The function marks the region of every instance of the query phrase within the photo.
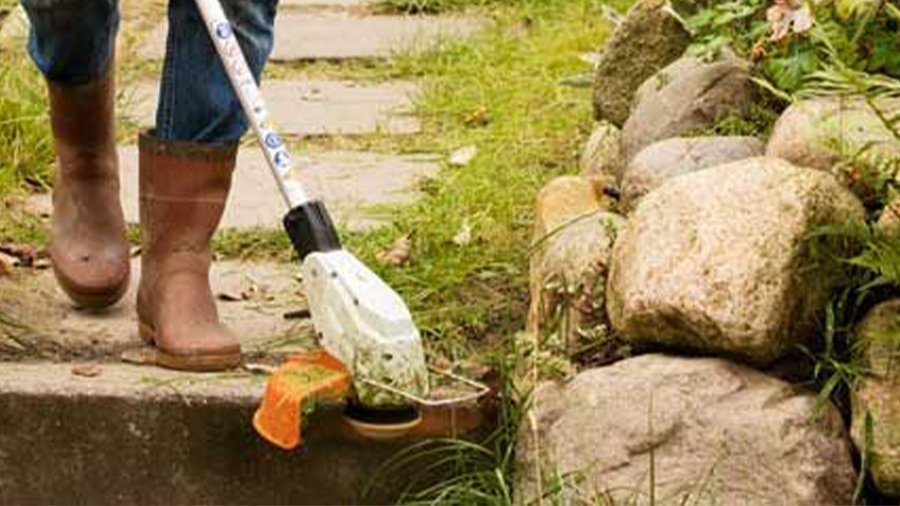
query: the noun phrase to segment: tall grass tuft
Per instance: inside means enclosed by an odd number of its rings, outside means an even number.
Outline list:
[[[53,153],[47,118],[47,105],[41,78],[38,73],[20,54],[0,53],[0,197],[19,187],[25,182],[37,187],[48,187],[50,182],[50,169],[53,158]]]
[[[504,350],[495,360],[500,379],[496,394],[499,404],[498,422],[496,428],[483,440],[476,442],[459,439],[442,439],[426,441],[412,446],[400,452],[387,462],[372,480],[371,486],[384,479],[402,475],[406,477],[408,485],[398,500],[398,504],[413,505],[458,505],[469,504],[505,506],[513,504],[513,474],[515,451],[519,426],[528,407],[527,396],[519,393],[514,379],[516,354]]]

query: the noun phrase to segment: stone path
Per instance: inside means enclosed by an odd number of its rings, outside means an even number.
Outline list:
[[[355,135],[382,133],[394,135],[416,134],[421,130],[420,122],[413,114],[413,102],[418,95],[418,86],[409,82],[394,82],[374,85],[345,81],[314,79],[266,80],[262,85],[262,91],[269,105],[272,119],[284,135],[304,136]],[[153,126],[154,122],[159,91],[157,82],[140,82],[125,96],[123,115],[143,127]]]
[[[436,175],[439,169],[438,158],[431,155],[408,156],[386,155],[372,153],[339,151],[296,156],[296,164],[299,180],[303,181],[311,195],[324,199],[336,223],[352,231],[366,231],[377,227],[389,218],[379,206],[408,203],[415,199],[414,187]],[[222,224],[223,228],[246,229],[280,229],[282,218],[287,210],[261,152],[256,147],[243,149],[238,155],[238,167]],[[123,204],[126,220],[130,223],[138,223],[138,154],[136,146],[124,146],[120,150]],[[43,194],[30,198],[29,209],[39,214],[48,215],[52,209],[50,194]]]
[[[276,23],[275,45],[271,61],[330,60],[388,57],[397,52],[412,51],[425,51],[433,48],[442,41],[472,34],[483,25],[477,20],[458,17],[437,18],[417,16],[360,16],[341,13],[313,13],[285,9],[279,13]],[[154,59],[163,59],[166,44],[167,22],[163,20],[149,36],[139,52],[140,57]]]
[[[245,370],[211,375],[185,374],[140,364],[152,351],[138,339],[134,303],[141,262],[134,258],[131,289],[120,305],[99,314],[75,310],[56,284],[51,272],[22,269],[0,279],[0,320],[0,340],[0,402],[0,503],[51,502],[61,497],[84,503],[355,503],[369,479],[392,453],[425,437],[469,434],[484,423],[478,408],[427,411],[418,432],[393,443],[374,444],[355,436],[336,405],[319,408],[307,429],[307,442],[302,452],[289,453],[277,451],[253,434],[251,419],[264,386],[264,377]],[[483,22],[465,18],[374,16],[366,0],[282,0],[274,60],[289,62],[359,58],[386,58],[398,51],[429,49],[444,40],[474,33]],[[322,145],[348,145],[341,137],[372,135],[415,135],[422,129],[412,110],[419,89],[413,81],[379,83],[295,78],[265,82],[264,91],[275,121],[288,138],[323,137],[335,139]],[[215,261],[210,280],[223,321],[241,336],[246,363],[275,364],[286,354],[316,346],[297,265],[268,262]],[[421,180],[436,177],[443,155],[396,155],[351,151],[295,152],[299,177],[324,199],[340,224],[352,230],[366,230],[390,221],[382,205],[412,202]],[[278,230],[285,209],[258,148],[243,148],[223,228],[266,228]],[[159,58],[165,27],[161,3],[137,5],[145,0],[122,0],[129,27],[150,29],[143,45],[119,61]],[[152,126],[157,85],[150,80],[125,85],[121,119],[140,126]],[[137,222],[137,153],[134,144],[120,146],[124,205],[129,222]],[[21,50],[28,23],[12,14],[0,29],[0,50]],[[35,213],[50,213],[50,195],[38,195],[28,205]],[[397,491],[402,479],[379,488]]]

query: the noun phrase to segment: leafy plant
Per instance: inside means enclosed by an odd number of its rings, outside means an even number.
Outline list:
[[[689,49],[690,54],[707,56],[716,54],[726,46],[753,62],[756,76],[769,80],[777,89],[790,93],[801,90],[810,76],[826,66],[820,52],[822,40],[828,39],[832,47],[851,68],[900,77],[900,54],[895,50],[900,40],[897,23],[900,18],[900,9],[886,1],[870,0],[805,1],[799,0],[776,0],[771,4],[763,0],[751,0],[746,2],[733,1],[716,4],[685,16],[685,25],[695,36],[695,41]]]
[[[698,56],[716,53],[727,46],[741,54],[749,53],[755,41],[764,35],[768,30],[763,13],[765,5],[765,0],[750,0],[748,1],[733,1],[716,3],[706,8],[701,9],[694,14],[683,17],[685,26],[695,37],[694,42],[689,48],[688,53]]]

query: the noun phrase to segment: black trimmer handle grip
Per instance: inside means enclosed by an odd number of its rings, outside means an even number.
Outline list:
[[[292,209],[284,216],[283,223],[286,231],[291,240],[294,248],[303,261],[311,252],[325,252],[343,249],[338,233],[327,210],[321,201],[310,201]]]

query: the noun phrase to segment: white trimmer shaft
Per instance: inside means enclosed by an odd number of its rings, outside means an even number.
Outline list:
[[[278,188],[289,209],[284,219],[285,228],[303,262],[302,269],[312,319],[326,349],[342,362],[351,374],[361,405],[370,408],[394,408],[416,404],[428,406],[444,405],[476,399],[490,391],[484,385],[446,373],[442,374],[471,387],[475,391],[453,399],[429,400],[429,374],[419,333],[403,300],[365,265],[341,247],[340,240],[323,203],[310,198],[302,184],[292,177],[293,163],[288,147],[267,120],[268,112],[257,83],[248,66],[235,34],[218,0],[195,0],[234,90],[262,149]]]

